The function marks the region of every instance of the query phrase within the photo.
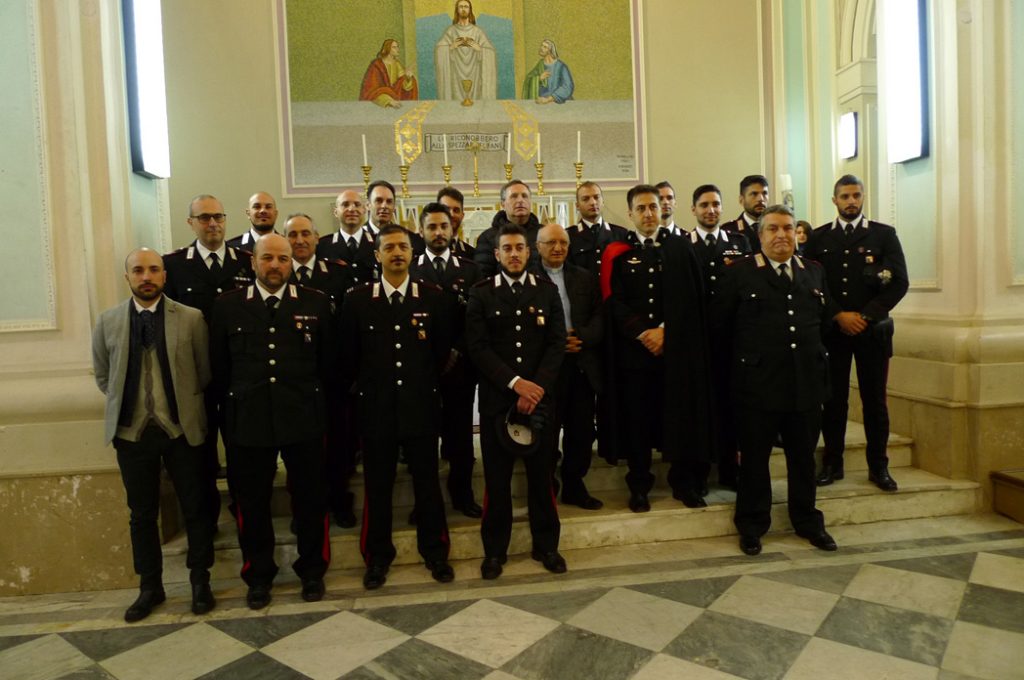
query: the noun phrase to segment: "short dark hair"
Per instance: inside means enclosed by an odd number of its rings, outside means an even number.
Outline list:
[[[506,198],[507,190],[511,187],[515,185],[521,185],[526,186],[527,190],[532,194],[530,190],[529,185],[525,182],[521,180],[517,179],[513,179],[501,187],[500,192],[500,200],[503,202]]]
[[[658,197],[659,191],[655,186],[648,184],[638,184],[631,188],[627,193],[627,204],[629,209],[632,210],[634,197],[640,194],[651,193]]]
[[[502,223],[498,230],[498,237],[497,241],[500,242],[500,237],[507,235],[519,235],[524,237],[527,241],[529,240],[525,229],[520,225],[510,222]]]
[[[575,196],[578,201],[578,199],[580,190],[584,188],[595,187],[603,196],[603,191],[599,184],[590,180],[588,180],[583,182],[577,187]]]
[[[755,174],[753,175],[749,175],[743,178],[740,183],[740,194],[743,195],[748,187],[755,184],[759,184],[769,188],[770,185],[768,179],[763,175]]]
[[[766,208],[759,218],[756,224],[757,233],[760,234],[763,222],[765,217],[771,214],[782,214],[791,217],[796,222],[795,212],[789,207],[783,204],[775,204]]]
[[[859,186],[863,189],[863,182],[856,176],[852,174],[846,174],[838,179],[834,186],[833,195],[834,196],[838,193],[838,189],[842,186],[856,185]]]
[[[458,202],[460,206],[464,206],[464,196],[462,192],[456,188],[451,186],[445,186],[438,190],[436,200],[439,202],[442,197],[448,197]]]
[[[451,212],[448,207],[438,202],[432,202],[425,205],[422,210],[419,217],[419,224],[422,229],[427,215],[430,214],[442,213],[446,215],[451,222]]]
[[[389,182],[385,180],[375,180],[368,185],[366,191],[366,197],[369,199],[375,188],[383,186],[390,190],[393,197],[397,197],[397,193],[395,187]]]
[[[654,185],[656,189],[661,190],[659,189],[666,188],[671,189],[674,195],[675,193],[674,188],[669,181],[664,180]]]
[[[692,198],[692,205],[695,206],[699,197],[705,193],[714,192],[718,194],[720,199],[722,195],[721,191],[715,184],[704,184],[699,186],[694,190]]]
[[[410,232],[402,226],[395,224],[389,224],[381,227],[376,236],[374,242],[374,249],[379,251],[381,243],[383,237],[393,234],[399,233],[404,234],[411,246],[411,241]]]

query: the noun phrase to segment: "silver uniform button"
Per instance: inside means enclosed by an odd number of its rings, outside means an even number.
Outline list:
[[[650,319],[654,319],[654,314],[653,313],[649,314],[649,316]]]
[[[649,304],[653,304],[654,303],[654,299],[652,298],[653,299],[649,299],[648,302]]]
[[[517,357],[516,359],[517,363],[522,363],[522,357]]]
[[[401,343],[396,343],[395,345],[395,349],[401,349]]]
[[[274,333],[276,332],[276,328],[274,327],[270,327],[269,330],[270,333]]]
[[[798,346],[797,345],[796,343],[792,343],[791,346],[792,349],[794,349]]]
[[[794,311],[792,310],[788,310],[788,314],[792,316],[793,314],[794,316]]]
[[[649,268],[649,273],[654,273],[655,271],[655,269],[653,268]]]
[[[276,348],[275,344],[271,343],[268,346],[268,348],[272,350]]]
[[[790,330],[791,332],[795,332],[796,330],[795,326],[790,326]]]
[[[654,285],[653,283],[649,283],[648,286],[651,289],[653,289]]]
[[[848,292],[846,291],[842,291],[842,295],[845,296],[849,295],[848,294]]]
[[[399,361],[397,362],[396,363],[396,368],[400,368],[402,367],[402,363],[403,362]]]
[[[397,386],[402,386],[402,384],[403,384],[401,379],[398,379],[396,382]]]
[[[222,289],[221,288],[217,288],[217,293],[222,293]]]
[[[717,281],[716,276],[712,275],[711,277],[710,275],[710,280],[713,281]]]
[[[516,311],[516,315],[519,316],[522,314],[522,310],[518,309]]]
[[[517,348],[521,348],[522,347],[522,343],[520,342],[516,342],[516,346]]]
[[[269,365],[273,366],[276,365],[276,360],[274,359],[270,359],[269,361]]]
[[[842,278],[842,282],[846,283],[848,278],[844,277]]]
[[[848,263],[843,263],[843,267],[846,268],[848,268]]]
[[[792,300],[792,296],[793,295],[789,294],[787,295],[787,299]]]
[[[395,325],[394,328],[395,331],[399,331],[401,329],[400,325]]]
[[[520,331],[521,330],[521,326],[520,325],[516,325],[515,328],[516,331]]]
[[[276,383],[276,377],[271,377],[269,381],[272,383]]]

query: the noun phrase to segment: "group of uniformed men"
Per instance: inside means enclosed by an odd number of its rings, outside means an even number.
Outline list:
[[[869,478],[884,491],[898,488],[887,468],[885,382],[892,335],[890,311],[908,289],[905,261],[893,228],[864,218],[862,181],[848,174],[834,185],[838,218],[814,231],[801,257],[795,254],[795,217],[789,207],[768,204],[768,180],[753,174],[740,183],[741,216],[722,225],[722,191],[708,183],[692,192],[695,229],[685,231],[675,223],[676,196],[670,183],[634,186],[626,195],[632,230],[604,221],[602,188],[586,181],[576,191],[577,225],[539,224],[527,183],[515,179],[501,189],[502,209],[474,247],[460,238],[465,203],[459,190],[446,186],[420,213],[418,234],[395,224],[395,188],[384,180],[338,194],[333,212],[341,228],[322,238],[309,215],[292,214],[278,235],[276,201],[261,191],[248,202],[249,231],[226,241],[224,205],[212,195],[197,195],[188,206],[195,242],[162,258],[145,248],[132,252],[125,266],[134,301],[109,311],[125,328],[98,330],[93,344],[101,390],[119,396],[107,414],[128,494],[139,597],[125,616],[138,621],[164,600],[153,504],[147,496],[153,481],[139,482],[124,465],[147,440],[171,472],[187,519],[195,614],[215,606],[208,584],[219,504],[217,434],[224,436],[229,484],[251,609],[266,607],[276,572],[270,498],[279,455],[287,468],[303,600],[320,600],[330,556],[329,518],[345,529],[358,523],[349,484],[360,451],[365,485],[360,543],[367,590],[382,587],[396,552],[392,539],[392,496],[399,460],[406,462],[414,490],[418,550],[435,580],[452,581],[446,514],[439,480],[438,450],[449,466],[447,485],[452,508],[481,521],[484,579],[498,578],[506,561],[512,526],[511,479],[516,458],[525,461],[533,558],[553,573],[565,573],[556,500],[592,511],[604,506],[585,486],[593,448],[613,464],[626,459],[629,510],[650,511],[653,449],[661,450],[673,496],[688,507],[704,507],[713,464],[719,485],[737,490],[735,520],[743,553],[757,555],[771,520],[770,451],[780,438],[788,466],[789,512],[795,531],[821,550],[837,549],[815,504],[815,487],[842,478],[850,362],[855,356],[868,437]],[[205,389],[205,436],[182,438],[177,355],[186,340],[200,347],[207,338],[176,335],[146,344],[148,319],[183,306],[196,307],[209,325],[209,379],[195,378]],[[485,494],[482,508],[473,496],[473,401],[478,387]],[[171,465],[167,443],[184,446],[201,465]],[[823,428],[826,458],[816,481],[813,451]],[[121,332],[126,371],[113,369]]]

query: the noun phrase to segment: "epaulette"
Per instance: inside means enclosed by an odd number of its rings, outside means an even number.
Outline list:
[[[767,266],[765,259],[762,253],[757,253],[759,254],[753,255],[758,268],[763,268]]]

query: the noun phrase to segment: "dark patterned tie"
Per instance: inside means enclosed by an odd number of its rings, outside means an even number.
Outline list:
[[[155,316],[153,312],[146,310],[139,312],[139,316],[142,331],[141,336],[142,344],[144,348],[148,348],[154,345],[156,333],[155,322]]]

